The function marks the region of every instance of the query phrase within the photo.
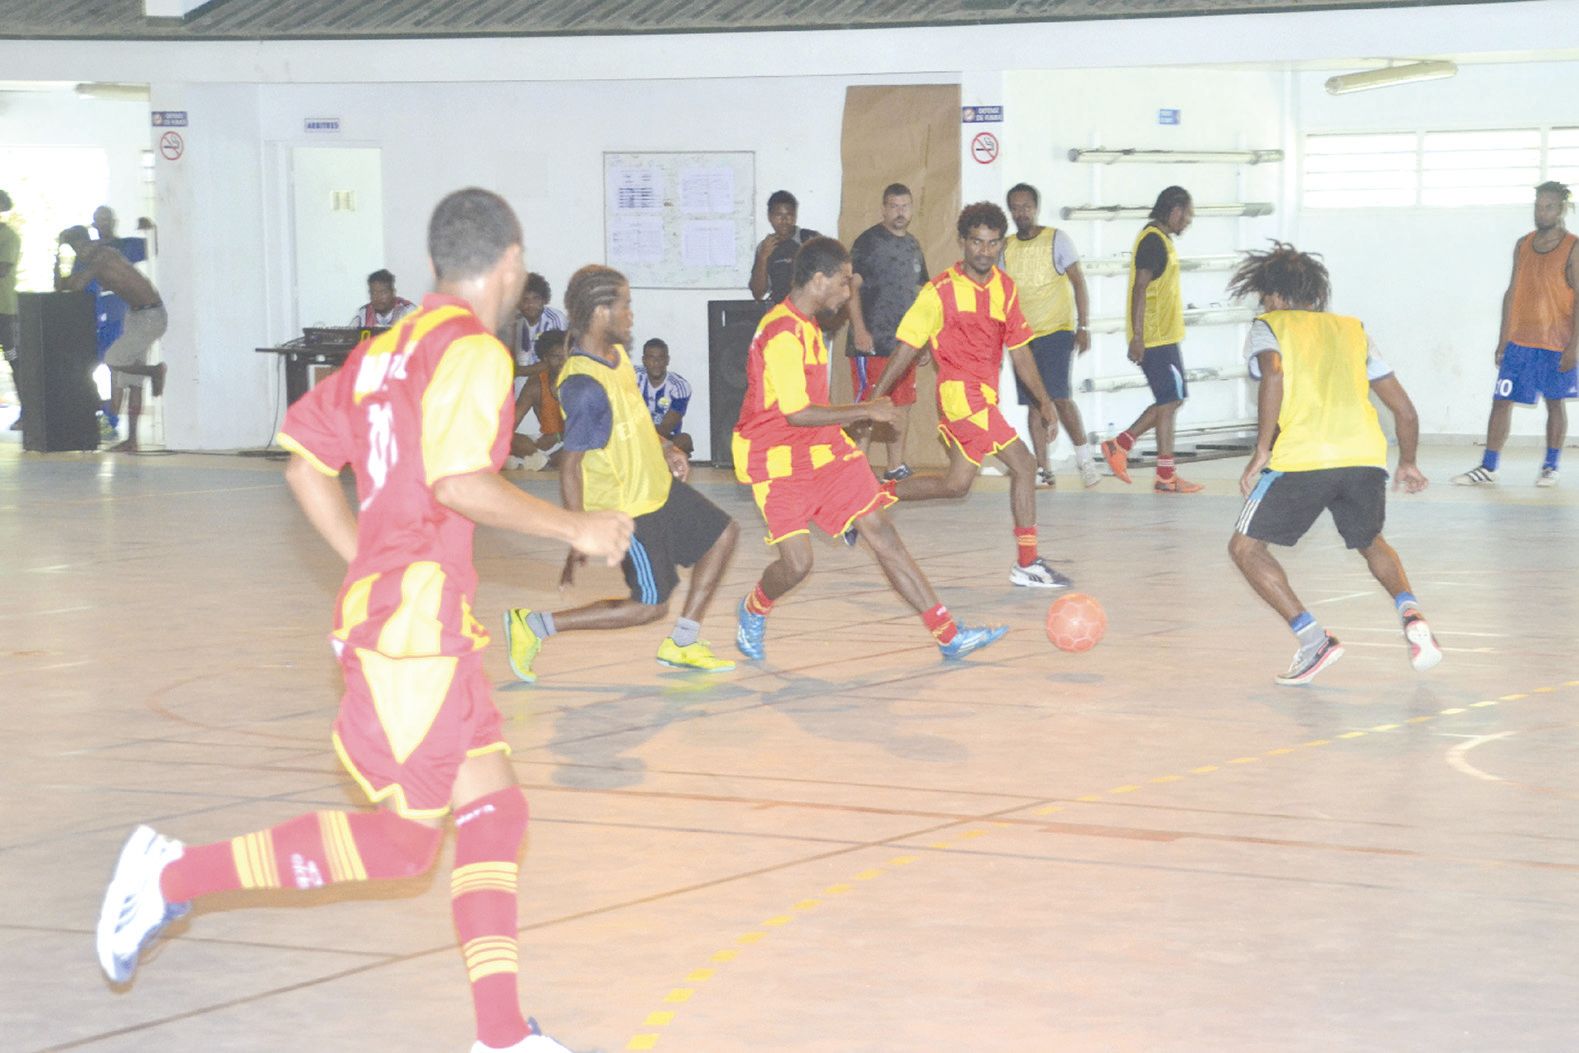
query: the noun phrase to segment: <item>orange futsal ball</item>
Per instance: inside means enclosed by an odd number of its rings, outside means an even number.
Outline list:
[[[1061,597],[1050,605],[1045,628],[1049,639],[1058,649],[1068,652],[1082,652],[1090,650],[1103,638],[1107,625],[1106,613],[1096,599],[1088,595],[1076,593]]]

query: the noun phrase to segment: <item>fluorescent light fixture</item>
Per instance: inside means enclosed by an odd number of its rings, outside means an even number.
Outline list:
[[[1283,161],[1284,151],[1276,149],[1256,150],[1188,151],[1124,149],[1112,150],[1102,148],[1079,149],[1068,150],[1068,159],[1073,162],[1110,164],[1119,163],[1199,163],[1256,164]]]
[[[89,98],[122,101],[148,101],[150,93],[148,84],[140,84],[97,82],[77,83],[75,90],[78,95]]]
[[[1182,312],[1186,326],[1208,326],[1236,324],[1252,321],[1260,312],[1252,307],[1225,305],[1214,305],[1206,307],[1191,307]],[[1088,327],[1093,334],[1112,333],[1123,333],[1126,329],[1126,320],[1121,316],[1091,318]],[[1207,367],[1198,376],[1195,370],[1187,371],[1187,379],[1215,379],[1219,370]],[[1107,390],[1101,386],[1085,388],[1084,390]]]
[[[1453,61],[1418,61],[1371,70],[1334,76],[1325,81],[1326,91],[1334,96],[1402,84],[1450,78],[1457,74],[1457,66]]]
[[[1059,211],[1064,220],[1096,220],[1139,219],[1148,218],[1151,213],[1151,206],[1088,206],[1064,207]],[[1198,204],[1194,206],[1193,213],[1195,217],[1255,217],[1271,215],[1274,210],[1273,204],[1268,202],[1249,202],[1228,204]]]
[[[1178,258],[1179,269],[1184,272],[1225,272],[1233,270],[1244,258],[1239,253],[1207,256],[1191,257],[1182,256]],[[1083,273],[1088,276],[1114,276],[1128,274],[1132,260],[1128,252],[1113,256],[1081,259],[1080,263]]]

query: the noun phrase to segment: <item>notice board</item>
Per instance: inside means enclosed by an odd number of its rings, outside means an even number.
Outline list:
[[[738,289],[747,285],[755,247],[754,152],[731,152],[605,152],[604,157],[605,203],[605,257],[608,265],[624,273],[633,288]]]

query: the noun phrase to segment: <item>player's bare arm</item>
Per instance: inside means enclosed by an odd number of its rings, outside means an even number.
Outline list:
[[[898,420],[899,410],[887,397],[874,396],[872,400],[856,404],[810,405],[795,413],[787,414],[784,418],[792,425],[798,427],[815,427],[831,425],[843,426],[863,421],[870,421],[883,424],[893,424]]]
[[[561,503],[568,510],[578,513],[584,511],[584,496],[582,466],[584,451],[568,450],[563,453],[560,474]],[[561,589],[569,588],[574,582],[575,568],[586,561],[587,557],[572,545],[563,567],[559,584]]]
[[[1498,338],[1494,354],[1494,363],[1500,368],[1508,340],[1511,321],[1511,311],[1519,252],[1519,246],[1516,242],[1513,254],[1513,262],[1510,272],[1510,280],[1502,301],[1501,318]]]
[[[1089,318],[1089,291],[1080,263],[1074,262],[1068,267],[1065,272],[1072,286],[1076,308],[1077,326],[1075,334],[1075,342],[1077,354],[1083,354],[1089,351],[1091,342],[1088,324]]]
[[[1393,416],[1399,451],[1398,463],[1394,473],[1394,489],[1403,489],[1409,493],[1418,493],[1428,487],[1428,480],[1416,463],[1419,434],[1419,421],[1417,412],[1409,396],[1394,373],[1371,381],[1370,388]]]
[[[355,558],[357,547],[357,523],[338,477],[326,475],[300,455],[292,455],[285,471],[286,482],[309,521],[337,553],[348,563]]]
[[[1579,362],[1579,295],[1574,299],[1572,336],[1559,362],[1559,370],[1564,372],[1574,369]],[[1579,290],[1579,250],[1571,251],[1567,262],[1566,275],[1568,284],[1571,289]]]
[[[564,541],[589,556],[600,558],[612,567],[619,564],[628,548],[633,526],[631,518],[623,513],[607,512],[586,513],[559,507],[523,492],[490,470],[442,478],[434,486],[434,496],[442,504],[479,524]]]
[[[1257,364],[1261,376],[1257,399],[1257,439],[1252,456],[1241,476],[1240,487],[1242,493],[1248,496],[1254,487],[1257,479],[1270,462],[1272,446],[1276,438],[1283,397],[1283,375],[1281,355],[1275,351],[1266,350],[1257,354]]]
[[[846,306],[851,328],[851,346],[858,354],[869,355],[874,352],[874,340],[865,322],[860,292],[863,281],[860,273],[852,274],[850,298]]]
[[[883,374],[873,392],[873,400],[885,397],[921,356],[921,350],[903,342],[897,342],[895,350],[884,370]]]

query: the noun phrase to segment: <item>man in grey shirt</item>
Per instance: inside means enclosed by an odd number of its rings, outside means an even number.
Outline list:
[[[849,301],[851,333],[846,352],[850,358],[853,396],[857,402],[869,400],[896,345],[895,330],[929,276],[920,242],[908,230],[913,214],[913,195],[906,185],[894,182],[883,191],[881,221],[858,236],[851,247],[852,266],[859,281],[858,294]],[[911,475],[905,454],[910,407],[916,402],[915,369],[913,365],[889,393],[900,414],[891,427],[896,438],[885,443],[887,448],[885,480],[899,480]],[[861,443],[863,450],[871,437],[869,432]]]

